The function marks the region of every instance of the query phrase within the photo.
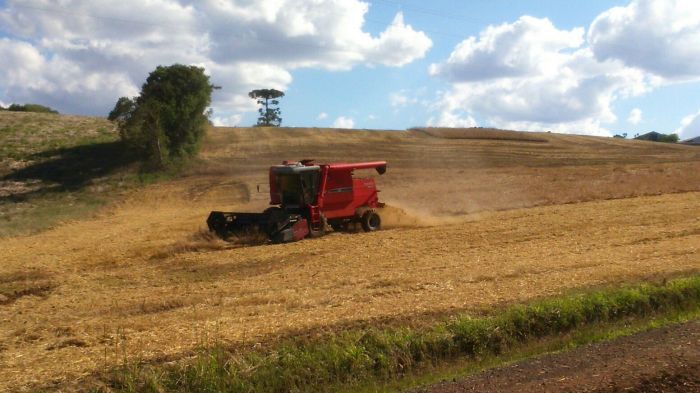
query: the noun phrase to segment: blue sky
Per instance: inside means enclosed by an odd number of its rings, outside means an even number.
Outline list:
[[[0,81],[0,102],[6,105],[12,102],[39,102],[67,113],[105,115],[120,95],[135,95],[148,73],[159,64],[184,63],[202,65],[222,89],[213,95],[214,120],[219,124],[249,126],[256,121],[254,102],[245,96],[253,88],[275,87],[287,93],[281,101],[283,125],[383,129],[403,129],[414,126],[480,126],[602,135],[626,132],[631,135],[648,131],[680,132],[682,139],[700,135],[700,5],[696,0],[564,1],[470,1],[368,0],[194,1],[156,0],[146,3],[139,1],[32,0],[28,1],[0,1],[0,66],[7,71]]]

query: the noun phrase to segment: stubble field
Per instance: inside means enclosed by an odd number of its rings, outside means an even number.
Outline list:
[[[419,323],[462,311],[479,312],[495,306],[566,292],[572,289],[652,278],[657,279],[700,270],[700,148],[553,134],[520,134],[435,130],[392,132],[297,129],[212,129],[198,163],[184,177],[135,191],[89,218],[62,223],[35,235],[0,238],[0,390],[28,389],[73,379],[103,370],[128,359],[173,360],[185,357],[200,345],[214,341],[235,345],[256,345],[287,335],[369,323]],[[236,245],[210,238],[203,229],[209,210],[262,210],[268,198],[255,187],[266,182],[266,168],[285,159],[303,158],[331,161],[388,160],[388,173],[378,178],[382,199],[391,206],[384,216],[387,229],[376,233],[333,233],[322,238],[283,245]]]

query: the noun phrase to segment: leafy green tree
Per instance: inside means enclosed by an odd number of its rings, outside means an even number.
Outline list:
[[[280,126],[282,121],[281,112],[278,106],[280,101],[276,99],[284,96],[283,92],[273,89],[260,89],[256,90],[253,90],[248,94],[250,98],[257,99],[257,103],[262,106],[258,109],[259,116],[256,126]]]
[[[658,140],[659,142],[672,143],[676,143],[679,141],[679,137],[677,134],[673,133],[672,134],[660,136]]]
[[[207,109],[210,104],[212,91],[218,87],[210,84],[209,78],[200,67],[176,64],[169,66],[159,66],[151,73],[142,87],[140,95],[135,99],[123,97],[119,99],[108,117],[119,122],[120,135],[131,151],[139,155],[157,170],[175,165],[196,154],[199,149],[208,124],[209,113]]]
[[[133,113],[136,107],[136,99],[126,97],[122,97],[118,99],[118,100],[113,109],[108,116],[108,120],[112,121],[123,122],[129,119]]]

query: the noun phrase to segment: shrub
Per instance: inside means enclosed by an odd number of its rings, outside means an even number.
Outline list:
[[[12,104],[6,109],[10,111],[23,112],[49,113],[58,114],[59,112],[55,110],[45,106],[37,104],[33,104],[28,104],[22,105],[16,104]]]
[[[672,143],[677,143],[679,140],[679,136],[676,134],[674,133],[672,134],[660,136],[658,140],[659,142]]]

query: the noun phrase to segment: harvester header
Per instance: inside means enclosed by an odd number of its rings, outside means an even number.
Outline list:
[[[381,228],[381,219],[378,211],[385,205],[379,201],[376,184],[373,178],[353,178],[355,169],[375,169],[380,175],[386,173],[387,161],[348,163],[315,164],[312,160],[302,160],[297,162],[287,162],[269,167],[270,208],[261,213],[245,213],[212,211],[207,220],[208,228],[224,239],[235,236],[257,233],[262,233],[271,241],[277,243],[300,240],[306,237],[322,236],[325,232],[328,225],[337,231],[346,230],[351,225],[359,223],[365,231],[374,231]]]

